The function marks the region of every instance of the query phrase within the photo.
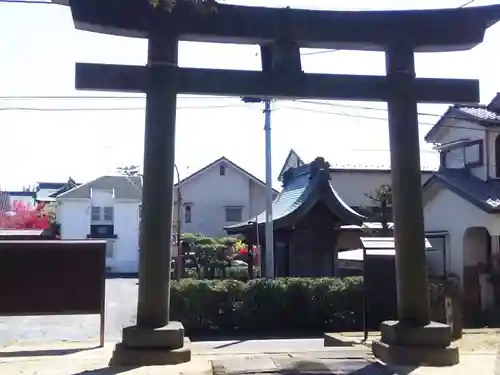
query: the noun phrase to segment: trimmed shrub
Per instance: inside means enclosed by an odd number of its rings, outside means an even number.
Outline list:
[[[296,278],[256,279],[246,282],[228,279],[222,280],[184,279],[172,282],[171,295],[171,318],[182,322],[188,335],[208,335],[216,333],[220,335],[250,334],[326,332],[359,331],[363,330],[363,277],[349,277],[345,278]],[[458,286],[451,280],[430,280],[430,299],[432,319],[446,323],[444,304],[445,296],[452,296],[454,312],[454,337],[460,337],[462,328],[460,305],[461,299]],[[387,317],[390,313],[379,311],[377,315]]]
[[[207,334],[213,332],[231,334],[249,332],[282,332],[343,331],[358,330],[362,329],[363,299],[362,277],[341,279],[335,278],[303,278],[257,279],[245,283],[234,280],[206,280],[184,279],[172,283],[171,300],[171,318],[183,322],[188,335]]]

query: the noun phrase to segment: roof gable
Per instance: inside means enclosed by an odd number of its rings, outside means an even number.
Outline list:
[[[132,199],[141,200],[142,196],[142,178],[135,176],[103,176],[81,185],[75,187],[57,196],[57,199],[64,199],[68,198],[77,199],[87,199],[91,197],[91,190],[94,189],[113,190],[115,199]]]
[[[190,175],[182,180],[174,186],[180,185],[181,186],[198,177],[212,168],[216,167],[222,163],[224,163],[245,176],[259,185],[265,187],[266,183],[253,175],[235,163],[225,157],[221,157]],[[273,189],[274,194],[280,193],[277,190]]]

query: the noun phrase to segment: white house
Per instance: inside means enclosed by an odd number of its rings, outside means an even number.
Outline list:
[[[137,273],[139,242],[139,216],[140,212],[142,181],[140,177],[113,176],[103,176],[84,184],[75,187],[56,196],[56,217],[61,226],[61,239],[72,239],[103,238],[108,240],[108,246],[106,256],[106,263],[109,270],[115,273]]]
[[[447,258],[446,260],[449,271],[458,277],[463,285],[465,296],[466,313],[473,314],[494,304],[494,292],[490,277],[498,268],[500,257],[499,245],[500,227],[500,94],[497,95],[489,105],[452,105],[425,137],[426,141],[435,144],[441,153],[441,162],[439,171],[424,184],[424,210],[426,230],[446,233]]]
[[[184,179],[176,187],[180,190],[181,200],[181,233],[199,233],[213,237],[225,235],[224,227],[231,224],[239,223],[254,217],[265,209],[266,195],[266,187],[265,183],[228,159],[224,157],[218,159]],[[174,224],[177,220],[177,206],[174,205]],[[279,193],[274,190],[274,197]],[[174,195],[174,203],[178,200]]]

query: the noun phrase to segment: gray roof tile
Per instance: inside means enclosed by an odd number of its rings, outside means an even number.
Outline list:
[[[443,169],[439,171],[424,184],[424,191],[434,183],[441,183],[455,193],[467,201],[475,205],[484,211],[490,213],[495,213],[500,212],[500,181],[494,180],[485,181],[473,175],[469,172],[463,169],[457,170]]]
[[[57,198],[91,198],[91,189],[113,190],[116,199],[134,199],[141,200],[142,196],[142,178],[135,176],[130,177],[126,176],[103,176],[94,180],[76,187],[57,196]]]
[[[485,105],[476,105],[470,106],[460,105],[456,105],[453,107],[466,115],[472,116],[478,120],[495,121],[500,121],[500,114],[492,111]]]

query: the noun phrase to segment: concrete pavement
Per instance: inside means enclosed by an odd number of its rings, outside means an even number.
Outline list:
[[[394,367],[389,368],[375,361],[370,353],[369,348],[362,346],[343,348],[326,348],[322,346],[322,339],[297,340],[263,340],[203,342],[193,343],[193,359],[190,363],[173,366],[158,366],[139,368],[107,368],[114,345],[111,341],[103,348],[95,348],[95,342],[74,343],[64,342],[56,342],[49,344],[26,343],[8,346],[0,350],[0,375],[112,375],[116,374],[139,375],[154,375],[158,374],[181,375],[247,375],[251,374],[316,375],[410,375],[464,375],[472,373],[484,375],[500,375],[500,362],[496,353],[484,354],[461,354],[461,364],[446,368],[431,368],[427,367],[413,368]]]

